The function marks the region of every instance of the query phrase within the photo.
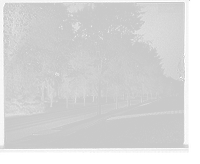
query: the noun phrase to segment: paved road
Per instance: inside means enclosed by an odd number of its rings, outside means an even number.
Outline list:
[[[42,134],[46,132],[49,133],[48,129],[49,130],[76,122],[91,118],[97,115],[97,106],[89,106],[91,107],[87,107],[70,110],[51,113],[46,113],[29,116],[27,116],[16,118],[6,118],[5,123],[5,129],[6,143],[16,141],[29,136],[33,134]],[[103,104],[102,107],[102,114],[108,113],[109,112],[115,110],[115,103],[111,103],[107,104]],[[126,107],[126,101],[120,101],[118,107],[119,105],[119,109],[122,108]],[[133,99],[135,100],[131,100],[131,105],[136,105],[140,103],[140,99]],[[155,97],[152,98],[155,99]]]
[[[157,103],[154,103],[138,110],[134,110],[122,115],[127,116],[140,113],[145,114],[144,111],[153,113],[157,112],[162,113],[166,112],[168,114],[145,116],[127,119],[123,119],[112,121],[107,121],[103,120],[85,129],[79,131],[71,135],[53,141],[45,144],[40,147],[45,148],[122,148],[153,147],[183,147],[184,127],[184,117],[182,112],[184,107],[183,104],[183,98],[166,98]],[[170,115],[170,111],[173,111]]]

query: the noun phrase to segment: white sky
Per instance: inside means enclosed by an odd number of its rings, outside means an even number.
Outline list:
[[[145,22],[141,30],[137,31],[139,32],[137,33],[144,34],[145,40],[151,40],[153,44],[157,49],[158,53],[163,59],[163,67],[167,76],[170,76],[174,78],[177,78],[178,74],[177,73],[177,65],[180,57],[184,55],[184,3],[142,3],[142,6],[144,6],[144,11],[147,11],[144,15],[143,19]]]
[[[184,53],[184,2],[162,3],[154,3],[137,3],[143,7],[142,11],[145,11],[145,14],[143,14],[142,18],[145,22],[141,28],[141,29],[136,32],[138,34],[142,34],[145,41],[151,41],[153,47],[156,47],[158,54],[162,60],[162,67],[166,76],[170,76],[177,80],[183,80],[179,78],[181,74],[184,78],[183,52]],[[69,9],[72,13],[73,12],[82,8],[85,3],[69,3],[66,5],[71,5]],[[178,71],[179,68],[182,71]]]

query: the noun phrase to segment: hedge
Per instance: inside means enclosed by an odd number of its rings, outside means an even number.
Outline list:
[[[7,116],[10,115],[28,115],[37,113],[41,113],[45,111],[45,105],[42,101],[38,100],[33,100],[29,101],[25,100],[18,100],[14,99],[16,100],[9,100],[8,102],[8,100],[4,102],[5,115]]]

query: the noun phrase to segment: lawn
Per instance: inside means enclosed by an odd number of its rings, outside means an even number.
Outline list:
[[[85,106],[84,105],[84,103],[83,98],[78,98],[75,104],[71,98],[68,102],[68,109],[66,107],[66,100],[64,99],[59,99],[59,101],[53,103],[53,107],[49,107],[49,104],[51,103],[44,103],[48,105],[48,107],[46,107],[45,112],[55,112],[67,110],[75,109],[84,107],[92,106],[98,105],[97,104],[96,97],[93,103],[92,101],[92,97],[87,97],[85,100]],[[113,103],[114,101],[114,99],[112,98],[108,98],[107,101],[107,103]],[[101,99],[101,104],[105,104],[106,103],[106,99],[105,97]],[[118,101],[122,101],[124,100],[120,100]]]

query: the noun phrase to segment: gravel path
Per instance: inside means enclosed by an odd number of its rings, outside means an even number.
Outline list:
[[[82,130],[65,138],[59,139],[42,146],[44,147],[59,148],[124,148],[147,147],[163,147],[172,145],[172,147],[176,147],[178,145],[182,145],[184,140],[184,114],[175,114],[173,115],[167,115],[153,116],[143,117],[106,122],[102,120],[102,121],[92,126]],[[166,98],[157,103],[148,106],[133,112],[145,112],[165,110],[172,110],[172,107],[175,111],[177,109],[181,110],[183,106],[182,98]]]

